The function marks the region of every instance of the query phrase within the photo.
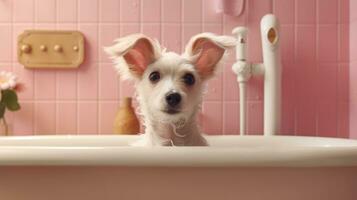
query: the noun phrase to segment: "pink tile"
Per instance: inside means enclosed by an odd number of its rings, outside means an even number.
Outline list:
[[[122,99],[126,97],[133,97],[135,96],[135,92],[134,83],[132,81],[126,80],[125,81],[121,81],[119,82],[120,90],[120,99]]]
[[[57,30],[78,30],[77,25],[78,24],[72,23],[57,23]]]
[[[145,22],[160,22],[161,18],[161,1],[159,0],[152,0],[150,1],[142,1],[142,9],[143,7],[142,14],[142,21]]]
[[[119,22],[120,20],[120,1],[118,0],[106,0],[104,1],[99,1],[99,5],[100,11],[99,10],[100,20],[102,22]]]
[[[143,34],[147,35],[148,36],[159,41],[161,40],[161,25],[159,24],[151,24],[153,23],[148,24],[144,23],[143,25],[142,23],[142,30]]]
[[[317,106],[314,102],[310,101],[299,101],[297,106],[296,117],[296,135],[303,136],[316,136],[317,127],[316,126],[317,121],[316,118],[317,109],[316,106]]]
[[[244,12],[238,17],[234,16],[226,15],[223,16],[223,22],[222,26],[224,24],[223,28],[224,30],[222,32],[227,35],[231,35],[232,34],[232,30],[238,26],[247,26],[247,16],[248,16],[247,12],[242,11]],[[206,26],[211,24],[205,24],[205,28]]]
[[[337,105],[335,101],[320,101],[318,105],[318,136],[323,137],[337,137],[337,118],[338,114],[337,109]]]
[[[162,14],[162,22],[180,22],[181,20],[181,0],[171,0],[169,1],[162,1],[162,9],[163,7]]]
[[[350,68],[349,64],[340,64],[339,66],[337,80],[338,81],[337,88],[338,93],[337,98],[338,96],[337,100],[340,102],[348,102],[349,100],[349,90],[350,86],[349,73]]]
[[[12,18],[12,13],[13,1],[11,0],[5,0],[0,3],[0,22],[11,22]]]
[[[282,82],[282,102],[281,121],[282,119],[280,134],[285,135],[294,135],[295,133],[295,119],[296,113],[295,115],[296,105],[296,78],[297,80],[296,67],[291,63],[283,63]]]
[[[180,25],[174,24],[164,24],[163,27],[162,43],[161,44],[169,50],[167,51],[181,52],[181,29]]]
[[[35,112],[34,117],[35,123],[34,121],[35,127],[35,134],[42,135],[44,135],[55,134],[56,128],[56,106],[54,102],[36,102],[35,105]]]
[[[336,103],[337,99],[337,89],[338,81],[337,83],[338,70],[337,72],[338,66],[335,64],[321,64],[319,67],[318,78],[319,82],[318,91],[318,98],[319,102],[326,101],[330,101],[335,100]]]
[[[13,134],[16,135],[33,135],[34,131],[34,103],[20,102],[21,108],[19,111],[14,113],[14,117],[12,127],[13,125]]]
[[[120,37],[119,26],[117,25],[107,25],[101,24],[99,27],[99,50],[98,48],[99,54],[99,61],[110,62],[111,62],[111,60],[108,55],[104,52],[103,48],[114,44],[113,41],[118,38]]]
[[[115,100],[119,99],[119,86],[118,81],[119,83],[119,78],[115,70],[112,65],[113,64],[101,64],[99,67],[99,99],[102,100]]]
[[[357,102],[357,86],[356,88],[357,82],[357,62],[351,62],[350,66],[349,75],[349,101],[352,102]]]
[[[34,82],[35,86],[34,87],[34,91],[35,99],[38,100],[51,100],[55,99],[56,95],[56,76],[55,71],[49,70],[37,70],[35,71]]]
[[[183,0],[183,21],[185,22],[194,23],[192,22],[198,23],[202,21],[202,1],[200,0]]]
[[[249,32],[249,33],[247,36],[247,59],[252,62],[258,63],[262,62],[262,55],[261,38],[260,27],[260,23],[251,23],[247,25]]]
[[[239,113],[239,103],[237,102],[224,102],[224,107],[223,130],[223,134],[231,134],[238,135],[239,133],[239,129],[240,125],[239,122],[240,118]]]
[[[231,101],[238,100],[239,96],[239,91],[237,79],[237,75],[233,73],[231,67],[233,63],[229,62],[228,63],[224,65],[223,74],[224,72],[223,91],[223,97],[225,101]]]
[[[280,27],[281,31],[281,43],[280,41],[281,47],[281,55],[282,61],[288,61],[290,62],[295,60],[295,29],[294,25],[283,25]]]
[[[223,14],[221,13],[217,13],[215,9],[215,0],[204,0],[206,1],[202,1],[203,5],[203,22],[208,23],[222,23],[223,18]]]
[[[98,10],[99,12],[98,5],[98,0],[78,0],[79,19],[80,22],[97,22],[98,20]]]
[[[203,122],[203,132],[207,134],[214,135],[221,135],[222,133],[222,121],[223,123],[222,116],[222,103],[220,102],[204,102],[203,105],[203,114],[202,118]]]
[[[210,32],[218,35],[222,35],[223,34],[222,25],[220,24],[204,24],[203,31],[204,32]],[[232,51],[229,53],[234,54]]]
[[[338,61],[347,62],[350,60],[350,55],[349,50],[350,42],[349,37],[350,39],[349,30],[349,24],[340,24],[339,27],[339,31],[338,42],[339,46],[338,55]]]
[[[283,100],[282,106],[281,119],[281,124],[280,135],[295,135],[295,114],[296,116],[295,106],[293,103],[286,101]]]
[[[263,133],[263,102],[248,102],[247,109],[247,131],[248,135],[262,135]]]
[[[18,81],[24,85],[24,90],[18,94],[20,100],[32,100],[34,97],[34,78],[33,71],[29,70],[18,64],[15,64],[13,68],[13,72],[18,76]]]
[[[297,5],[297,23],[300,24],[315,24],[316,22],[316,0],[298,0],[296,1]]]
[[[271,13],[272,11],[272,0],[250,0],[247,5],[249,10],[248,14],[248,18],[249,22],[258,23],[260,23],[262,17],[268,13]]]
[[[182,45],[185,47],[188,42],[193,36],[202,32],[202,27],[200,25],[192,24],[184,24],[183,27],[183,40],[184,40]]]
[[[296,75],[295,73],[296,79],[295,83],[296,85],[296,89],[295,93],[296,97],[296,100],[300,102],[309,101],[309,102],[314,101],[317,99],[318,86],[318,75],[317,68],[318,67],[313,64],[307,65],[309,64],[296,64]],[[300,77],[304,77],[305,78],[300,78]]]
[[[124,24],[120,26],[120,35],[121,37],[140,32],[140,28],[139,24],[135,24],[137,23],[133,24]]]
[[[118,108],[118,103],[116,102],[103,102],[99,104],[99,121],[100,119],[99,128],[99,133],[102,134],[112,134],[113,132],[113,126]]]
[[[253,77],[249,80],[249,84],[246,85],[247,91],[247,99],[250,100],[256,101],[264,99],[263,98],[264,85],[264,81],[263,77]]]
[[[295,0],[275,0],[274,3],[274,13],[278,18],[281,24],[294,24],[295,22]]]
[[[319,0],[317,1],[318,11],[318,20],[319,24],[336,24],[338,19],[338,1],[340,0]]]
[[[297,97],[296,93],[297,83],[296,83],[298,79],[297,74],[298,74],[297,71],[299,70],[294,63],[284,62],[282,64],[282,89],[282,97],[284,102],[285,102],[295,103]]]
[[[123,22],[139,22],[140,20],[140,0],[121,0],[120,3],[120,21]]]
[[[350,30],[349,44],[357,44],[357,21],[354,22],[351,22],[350,27],[349,26]],[[350,45],[350,49],[348,50],[351,52],[349,52],[351,56],[350,57],[350,61],[357,61],[357,56],[352,56],[357,54],[357,45]]]
[[[98,134],[98,106],[96,102],[79,102],[78,105],[78,134]]]
[[[337,61],[338,51],[338,39],[337,26],[335,25],[325,25],[323,26],[319,26],[319,29],[318,34],[319,32],[318,39],[319,44],[318,47],[318,57],[319,61],[332,62],[333,62]]]
[[[339,3],[339,23],[348,24],[350,20],[349,17],[350,19],[350,0],[342,0],[338,1]]]
[[[33,22],[34,18],[34,6],[35,8],[34,0],[25,0],[27,1],[19,0],[13,0],[13,16],[14,22]]]
[[[76,134],[77,130],[77,104],[74,102],[59,102],[55,105],[57,106],[56,121],[56,134]]]
[[[0,62],[11,62],[12,58],[12,36],[11,25],[0,25],[0,37],[2,41],[0,45],[0,50],[1,54],[0,55]]]
[[[77,10],[78,12],[77,5],[77,1],[71,0],[61,0],[57,1],[57,18],[58,22],[75,22],[78,20],[77,17]]]
[[[98,26],[95,24],[80,24],[79,28],[81,32],[85,35],[85,44],[86,52],[85,59],[85,63],[96,61],[98,60],[98,50],[99,52],[98,43]]]
[[[35,21],[38,22],[52,22],[52,23],[56,21],[56,0],[37,0],[35,1],[36,5],[35,10],[36,11],[35,16]]]
[[[38,23],[34,24],[35,29],[42,30],[52,30],[56,28],[56,24],[52,23]]]
[[[349,121],[350,119],[349,128],[350,138],[353,139],[357,139],[357,122],[357,103],[355,102],[350,102],[349,107]]]
[[[75,71],[69,70],[71,71],[63,70],[59,70],[61,71],[57,71],[56,80],[56,98],[59,100],[75,100],[77,97],[77,74]]]
[[[344,138],[348,138],[349,136],[349,103],[339,103],[338,106],[338,120],[337,124],[338,128],[337,133],[338,131],[338,137]]]
[[[81,100],[96,100],[98,97],[98,68],[97,64],[88,64],[81,66],[81,67],[78,71],[78,86],[77,84],[78,90],[78,98]]]
[[[316,28],[313,26],[298,26],[297,28],[297,32],[296,53],[296,60],[300,63],[310,63],[315,61],[316,59]]]
[[[217,72],[217,74],[211,79],[208,82],[206,90],[207,92],[204,97],[205,102],[206,101],[213,100],[222,101],[223,87],[223,73],[219,72]]]
[[[357,2],[353,0],[351,0],[349,1],[350,15],[350,22],[353,22],[357,20],[357,14],[356,12],[352,12],[357,8]]]

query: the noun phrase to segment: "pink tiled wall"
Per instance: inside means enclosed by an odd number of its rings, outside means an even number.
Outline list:
[[[243,16],[237,17],[224,16],[214,12],[212,0],[1,0],[0,5],[0,68],[14,71],[27,86],[26,91],[20,94],[22,108],[21,112],[7,115],[16,135],[47,134],[66,134],[71,133],[86,134],[111,133],[113,119],[120,99],[133,93],[131,83],[120,82],[116,76],[109,60],[102,50],[103,46],[110,45],[113,39],[131,33],[141,32],[158,39],[170,50],[181,51],[188,40],[194,34],[205,31],[221,34],[231,34],[231,30],[237,26],[245,26],[249,27],[248,56],[250,61],[262,62],[260,42],[259,21],[264,14],[275,13],[281,20],[281,28],[283,68],[283,96],[282,133],[289,135],[302,135],[347,137],[349,126],[349,63],[348,49],[349,43],[349,9],[348,0],[248,0]],[[77,29],[83,32],[87,40],[87,60],[78,70],[33,70],[25,69],[17,63],[15,50],[16,36],[25,29]],[[235,77],[231,70],[231,65],[234,61],[234,52],[219,75],[209,83],[208,93],[203,104],[203,113],[201,117],[203,129],[209,134],[237,134],[239,129],[238,88]],[[263,127],[263,80],[255,77],[248,86],[248,134],[261,134]]]
[[[350,0],[350,54],[350,69],[349,73],[350,85],[349,91],[350,95],[350,116],[349,114],[350,120],[350,136],[353,138],[357,139],[357,85],[357,45],[356,47],[357,41],[357,12],[356,14],[357,6],[357,1],[353,0]]]

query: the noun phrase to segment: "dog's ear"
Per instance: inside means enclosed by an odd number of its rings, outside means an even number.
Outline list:
[[[149,65],[159,58],[161,53],[160,46],[157,41],[151,39],[142,34],[134,34],[115,40],[114,46],[104,48],[105,51],[110,55],[114,62],[116,68],[123,77],[127,79],[133,78],[135,79],[139,79]]]
[[[235,38],[227,36],[218,36],[211,33],[201,33],[191,38],[187,45],[185,49],[185,56],[189,58],[194,64],[196,68],[202,79],[207,79],[213,75],[217,65],[222,58],[228,48],[234,47],[236,44]]]

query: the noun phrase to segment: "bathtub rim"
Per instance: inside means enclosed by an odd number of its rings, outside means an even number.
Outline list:
[[[24,136],[0,137],[0,165],[27,165],[32,166],[36,165],[55,166],[120,166],[151,167],[340,167],[344,167],[357,166],[357,140],[333,138],[327,138],[295,136],[205,136],[210,140],[219,140],[230,139],[260,141],[263,145],[265,141],[278,140],[290,140],[297,139],[315,141],[325,141],[327,145],[314,146],[312,145],[300,145],[293,146],[285,145],[275,146],[272,142],[267,146],[238,146],[222,147],[218,146],[206,147],[155,147],[151,148],[139,147],[117,146],[67,146],[45,145],[41,146],[31,145],[27,146],[15,145],[2,146],[1,143],[15,141],[55,140],[61,139],[69,141],[85,139],[110,140],[115,139],[127,140],[137,138],[137,136],[117,136],[109,135],[103,136],[83,135],[79,136],[75,135],[53,135],[49,136]],[[341,144],[333,146],[327,142],[340,142]],[[349,145],[340,145],[344,143]]]

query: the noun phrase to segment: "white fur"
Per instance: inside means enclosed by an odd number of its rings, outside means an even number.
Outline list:
[[[206,141],[202,136],[196,121],[196,116],[201,107],[202,95],[206,79],[199,74],[195,67],[195,61],[199,55],[193,55],[192,47],[197,39],[205,38],[211,41],[224,50],[235,45],[235,38],[224,36],[219,36],[209,33],[203,33],[193,37],[189,42],[184,53],[181,55],[171,52],[166,52],[162,50],[158,42],[140,34],[131,35],[117,40],[115,45],[104,49],[110,55],[114,62],[117,69],[122,77],[126,79],[131,79],[135,81],[138,100],[145,127],[145,132],[141,140],[134,144],[136,146],[160,146],[164,145],[185,146],[200,146],[207,145]],[[125,59],[123,57],[136,43],[141,37],[149,40],[153,48],[154,62],[150,63],[145,70],[139,77],[132,74]],[[165,100],[167,93],[173,91],[179,93],[182,98],[180,105],[180,112],[176,114],[168,114],[162,111],[167,107]],[[183,83],[182,78],[185,73],[191,73],[195,78],[195,84],[189,87]],[[159,71],[161,76],[161,80],[154,84],[148,78],[153,71]]]

